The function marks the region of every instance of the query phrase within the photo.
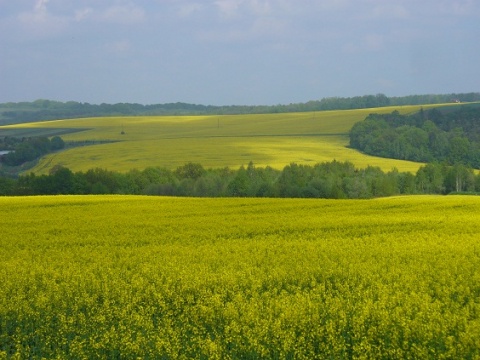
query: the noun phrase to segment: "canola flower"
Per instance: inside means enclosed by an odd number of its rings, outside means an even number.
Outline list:
[[[419,196],[366,200],[236,199],[204,199],[128,196],[58,196],[50,197],[0,198],[0,285],[0,359],[88,359],[93,358],[144,359],[210,359],[415,358],[480,358],[480,198],[471,196]]]

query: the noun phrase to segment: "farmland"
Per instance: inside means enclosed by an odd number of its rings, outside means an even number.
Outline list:
[[[480,229],[480,198],[467,196],[419,196],[366,200],[232,199],[206,199],[124,196],[1,197],[0,280],[0,358],[268,358],[475,358],[480,356]]]
[[[49,121],[0,127],[0,135],[34,136],[39,134],[51,136],[60,134],[66,142],[88,143],[97,142],[93,145],[76,147],[43,157],[33,171],[38,174],[47,173],[54,165],[62,165],[74,171],[83,171],[96,167],[125,172],[134,168],[141,169],[151,166],[158,166],[172,169],[189,162],[201,163],[206,168],[230,167],[237,168],[252,161],[259,166],[269,166],[280,169],[292,162],[310,165],[331,160],[350,161],[359,167],[378,166],[387,171],[395,167],[402,171],[417,171],[419,163],[381,158],[365,155],[348,147],[348,132],[354,123],[362,120],[371,112],[387,113],[397,109],[402,113],[410,113],[418,110],[420,106],[405,106],[370,109],[278,114],[213,116],[111,117]]]

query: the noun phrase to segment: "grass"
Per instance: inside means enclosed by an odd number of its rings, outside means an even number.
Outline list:
[[[386,113],[397,109],[402,113],[411,113],[419,110],[420,106],[405,106],[370,109],[300,113],[224,116],[174,116],[152,117],[112,117],[49,121],[0,127],[0,132],[12,131],[24,134],[43,134],[65,132],[62,138],[66,141],[120,141],[115,142],[75,148],[46,156],[31,170],[37,173],[47,173],[51,167],[59,164],[76,171],[99,167],[122,172],[135,168],[140,169],[150,166],[175,168],[188,162],[199,162],[205,167],[238,167],[252,161],[258,166],[271,166],[280,169],[292,162],[307,164],[336,160],[353,162],[357,167],[378,166],[387,171],[395,167],[402,171],[416,171],[421,164],[405,161],[394,160],[368,156],[348,148],[348,132],[353,124],[364,119],[369,113],[376,112]]]

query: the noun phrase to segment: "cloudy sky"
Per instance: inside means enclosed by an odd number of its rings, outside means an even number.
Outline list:
[[[382,93],[389,96],[480,91],[480,0],[161,0],[0,0],[0,102],[46,99],[98,103],[136,102],[144,104],[179,102],[217,105],[238,104],[287,104],[335,96],[344,97]]]

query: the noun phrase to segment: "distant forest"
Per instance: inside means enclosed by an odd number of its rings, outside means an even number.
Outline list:
[[[237,105],[221,106],[189,104],[180,102],[150,105],[145,105],[134,103],[101,104],[99,105],[72,101],[66,102],[47,100],[38,100],[31,102],[6,103],[0,104],[0,125],[49,120],[86,117],[115,116],[181,115],[219,115],[265,113],[300,112],[332,110],[342,110],[392,106],[431,104],[454,102],[471,102],[480,101],[480,93],[465,93],[461,94],[427,95],[413,95],[401,97],[388,97],[383,94],[359,96],[346,98],[338,97],[325,98],[304,103],[294,103],[286,105],[258,106]]]
[[[460,107],[437,108],[408,115],[402,115],[395,111],[390,114],[371,114],[363,121],[356,123],[350,131],[350,146],[370,155],[421,162],[437,162],[452,165],[461,164],[473,168],[480,169],[480,104],[467,104]]]

